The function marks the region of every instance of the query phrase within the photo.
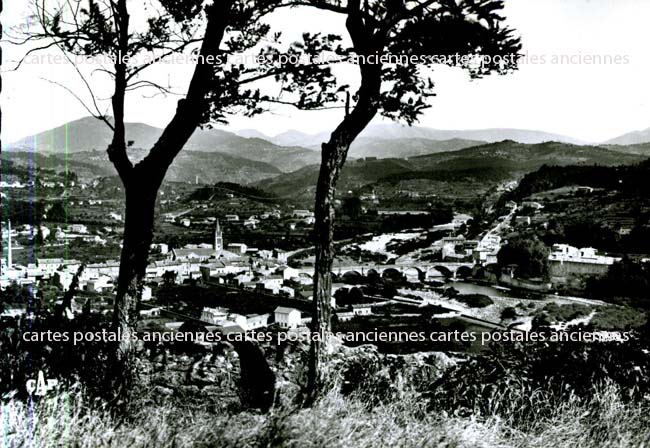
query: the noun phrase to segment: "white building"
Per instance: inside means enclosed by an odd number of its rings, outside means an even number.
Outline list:
[[[107,290],[111,290],[114,286],[113,282],[111,277],[104,275],[102,275],[97,278],[86,281],[86,290],[90,292],[94,292],[101,293]]]
[[[144,310],[140,310],[139,314],[140,314],[141,317],[146,318],[160,317],[161,312],[163,308],[157,307],[153,308]]]
[[[273,257],[281,264],[286,264],[288,260],[288,252],[285,251],[281,249],[274,249],[273,252]]]
[[[245,254],[248,248],[246,244],[240,243],[229,243],[227,247],[228,250],[234,253],[243,254]]]
[[[220,323],[227,320],[228,314],[228,310],[221,308],[212,308],[206,307],[202,309],[201,318],[202,321],[211,323],[215,324]]]
[[[284,328],[296,328],[301,325],[301,313],[299,310],[292,308],[279,306],[274,311],[275,322],[281,327]]]
[[[544,207],[543,205],[538,202],[532,201],[523,201],[521,205],[525,208],[531,208],[537,210],[543,209]]]
[[[263,288],[270,291],[274,294],[278,294],[283,284],[284,280],[281,276],[272,276],[263,279],[258,283],[264,286]]]
[[[292,214],[292,217],[300,219],[313,218],[315,213],[307,210],[294,210]]]
[[[352,305],[353,313],[356,316],[366,316],[372,314],[371,307],[371,305],[367,304],[358,304],[356,305]]]
[[[284,280],[288,280],[299,277],[300,273],[297,269],[286,266],[281,266],[276,269],[276,273],[282,276]]]
[[[246,227],[249,227],[256,230],[257,226],[260,222],[256,217],[252,216],[245,221],[243,225]]]
[[[598,255],[596,249],[592,248],[578,248],[565,244],[554,244],[551,252],[549,256],[549,261],[582,263],[599,264],[610,265],[620,260],[620,258]]]
[[[68,232],[75,233],[83,234],[87,234],[88,232],[87,226],[82,224],[72,224],[68,226]]]
[[[246,315],[246,328],[250,330],[265,327],[268,325],[269,317],[270,319],[270,314],[255,314],[251,315]]]
[[[96,263],[87,265],[85,269],[83,274],[83,278],[86,279],[96,278],[102,275],[105,275],[113,278],[117,278],[119,271],[119,261],[113,260],[102,263]]]
[[[226,321],[221,323],[222,327],[227,325],[227,323],[231,323],[236,325],[245,330],[248,330],[247,321],[247,317],[239,314],[234,313],[230,313],[227,317]]]
[[[37,265],[40,271],[44,274],[51,275],[58,270],[64,266],[72,270],[76,270],[81,264],[81,262],[74,260],[66,260],[59,258],[38,258],[37,261]]]

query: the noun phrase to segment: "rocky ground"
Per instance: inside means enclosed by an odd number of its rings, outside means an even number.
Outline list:
[[[193,354],[191,350],[175,351],[166,348],[155,354],[143,352],[140,371],[143,386],[149,389],[155,401],[176,398],[200,401],[202,405],[207,405],[224,410],[239,405],[239,384],[241,376],[238,353],[228,344],[215,344],[211,347],[197,346]],[[381,354],[374,345],[365,345],[353,348],[344,346],[339,340],[333,338],[329,357],[328,374],[333,381],[340,380],[344,386],[353,389],[365,381],[383,382],[397,386],[405,382],[411,384],[419,380],[428,381],[440,377],[445,370],[456,363],[457,359],[440,352],[432,352],[403,355]],[[306,343],[288,342],[281,345],[269,344],[260,346],[275,376],[276,386],[276,399],[288,402],[295,401],[306,383],[306,366],[308,347]]]

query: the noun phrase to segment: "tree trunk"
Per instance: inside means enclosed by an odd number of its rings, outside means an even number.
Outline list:
[[[322,157],[315,199],[315,264],[312,325],[307,389],[305,405],[310,406],[320,394],[325,382],[323,365],[326,360],[328,340],[330,333],[331,307],[331,271],[335,254],[333,234],[334,212],[333,204],[338,176],[345,163],[350,146],[378,112],[381,83],[381,70],[374,66],[362,66],[362,82],[357,103],[352,111],[348,113],[331,135],[329,142],[322,144]]]
[[[120,336],[115,352],[115,361],[112,366],[115,374],[111,376],[118,391],[128,390],[134,375],[133,362],[135,335],[137,328],[138,312],[137,308],[140,300],[147,264],[149,249],[153,238],[154,212],[157,189],[147,188],[146,182],[138,183],[134,182],[125,187],[125,215],[123,245],[121,254],[119,275],[113,315],[112,330]]]
[[[240,364],[240,378],[239,383],[241,405],[245,408],[254,409],[258,409],[266,413],[273,406],[275,395],[275,375],[269,365],[264,352],[256,341],[252,340],[234,341],[230,343],[238,355]]]
[[[316,398],[323,385],[325,380],[322,366],[325,361],[328,337],[330,332],[331,312],[331,274],[334,256],[333,235],[335,180],[333,174],[338,171],[336,167],[341,163],[337,155],[344,151],[330,151],[326,150],[327,145],[323,145],[322,159],[317,186],[315,205],[315,270],[313,283],[312,338],[310,348],[307,403],[311,404]]]
[[[63,297],[62,303],[58,309],[57,314],[59,318],[63,318],[67,309],[72,310],[72,303],[74,298],[78,291],[79,285],[79,281],[82,274],[85,269],[85,264],[82,264],[78,269],[72,280],[70,285]]]
[[[136,165],[132,165],[127,155],[123,117],[124,97],[126,89],[126,68],[116,63],[116,92],[113,98],[113,109],[116,117],[113,141],[107,151],[123,182],[126,200],[124,233],[119,276],[113,316],[113,331],[119,334],[120,339],[113,353],[114,361],[107,380],[120,395],[129,390],[134,374],[133,361],[134,337],[137,321],[137,308],[146,270],[149,249],[153,236],[154,210],[157,193],[170,165],[200,124],[209,106],[207,95],[213,87],[214,69],[210,64],[197,63],[185,98],[178,102],[176,113],[146,157]],[[200,52],[202,57],[215,56],[221,53],[219,49],[229,23],[233,0],[223,0],[215,3],[206,10],[208,21]],[[124,41],[128,42],[128,32],[125,31]],[[126,17],[125,22],[128,26],[128,13]]]

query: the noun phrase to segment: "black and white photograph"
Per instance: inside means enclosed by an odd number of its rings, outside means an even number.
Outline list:
[[[650,447],[650,0],[0,0],[0,122],[0,448],[112,447],[351,448],[599,448]]]

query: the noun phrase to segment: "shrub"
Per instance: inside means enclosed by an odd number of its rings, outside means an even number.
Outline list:
[[[518,315],[516,309],[513,307],[507,307],[502,310],[501,315],[501,319],[504,320],[508,320],[516,318]]]
[[[639,327],[645,324],[648,320],[648,313],[637,309],[625,307],[611,306],[613,307],[601,307],[590,321],[590,325],[595,329],[600,330],[620,331]]]
[[[546,315],[546,320],[550,322],[566,322],[585,316],[589,315],[594,308],[590,306],[581,304],[575,304],[559,305],[555,303],[548,303],[538,314]]]
[[[20,321],[3,321],[0,325],[0,393],[16,390],[24,396],[26,380],[34,378],[41,370],[46,377],[56,378],[68,385],[79,383],[86,384],[89,392],[104,393],[106,370],[110,360],[111,343],[101,342],[81,342],[73,345],[72,336],[73,332],[100,332],[104,329],[109,330],[109,323],[102,315],[82,315],[70,320],[47,314],[40,314],[32,320],[24,319]],[[69,335],[69,341],[39,341],[28,342],[23,340],[23,336],[28,330],[30,333],[57,332]]]
[[[510,418],[518,425],[527,425],[537,419],[551,415],[561,403],[574,402],[587,403],[600,388],[610,383],[617,388],[620,399],[624,401],[640,400],[650,392],[650,358],[646,355],[649,344],[644,336],[637,334],[625,343],[603,342],[582,343],[574,342],[551,343],[547,342],[495,344],[487,355],[475,357],[453,368],[441,379],[430,385],[426,394],[430,401],[430,409],[451,412],[461,415],[498,415]]]
[[[459,295],[454,299],[472,308],[483,308],[488,306],[494,304],[493,300],[488,296],[481,294],[469,294],[465,295]]]

